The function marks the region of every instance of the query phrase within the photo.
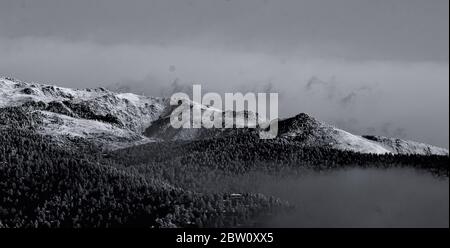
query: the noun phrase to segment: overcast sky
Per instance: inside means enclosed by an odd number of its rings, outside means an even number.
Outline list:
[[[27,81],[45,82],[72,87],[88,87],[118,85],[128,85],[130,90],[158,96],[175,82],[181,85],[200,83],[209,91],[277,91],[281,94],[280,111],[284,115],[306,112],[353,132],[397,136],[448,147],[449,139],[448,91],[449,87],[449,0],[210,0],[90,0],[65,1],[59,0],[0,0],[0,75],[15,77]]]

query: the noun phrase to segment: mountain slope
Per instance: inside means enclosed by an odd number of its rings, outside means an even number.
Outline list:
[[[185,104],[170,108],[170,110],[165,115],[161,115],[159,119],[155,121],[145,130],[144,134],[148,137],[165,141],[172,140],[193,140],[211,138],[222,136],[233,133],[239,129],[233,128],[234,129],[226,128],[205,128],[202,122],[201,128],[175,128],[171,126],[171,114],[179,114],[184,111],[189,111],[195,108],[199,109],[203,115],[207,116],[217,113],[222,117],[222,127],[225,127],[225,123],[233,121],[231,116],[235,116],[235,126],[243,126],[245,125],[249,127],[256,128],[258,124],[264,122],[257,114],[248,111],[232,112],[228,112],[202,105],[192,101],[187,101]],[[183,124],[189,123],[192,124],[192,120],[182,120]]]
[[[395,154],[441,155],[448,155],[448,149],[440,148],[426,144],[417,142],[377,136],[363,136],[355,135],[327,124],[321,122],[312,117],[307,114],[302,113],[294,117],[279,121],[279,136],[286,139],[295,141],[312,146],[326,146],[340,150],[344,150],[362,153],[384,154],[388,153]]]
[[[413,141],[404,140],[396,138],[392,138],[380,136],[372,136],[366,135],[362,137],[367,139],[378,143],[385,147],[394,153],[407,154],[435,155],[447,155],[448,157],[449,151],[446,149],[442,148],[422,143]]]
[[[0,125],[17,125],[32,129],[39,133],[49,135],[55,140],[61,143],[68,141],[82,139],[108,149],[117,149],[150,142],[182,140],[189,141],[252,133],[259,132],[258,125],[264,121],[257,114],[246,111],[240,112],[233,112],[231,116],[236,116],[236,123],[245,123],[254,128],[248,129],[230,128],[173,128],[170,123],[170,116],[177,107],[169,105],[169,99],[163,98],[142,96],[130,93],[116,93],[102,88],[92,89],[72,89],[48,85],[24,82],[9,78],[0,78],[0,115],[4,120],[0,121]],[[448,155],[448,150],[417,142],[377,136],[363,136],[355,135],[321,122],[306,114],[300,114],[290,118],[279,120],[279,128],[278,137],[271,142],[275,144],[281,142],[292,142],[297,145],[313,147],[323,147],[360,153],[388,154]],[[226,112],[193,102],[188,102],[183,108],[199,108],[203,113],[208,111],[219,112],[225,123]]]
[[[281,141],[297,143],[297,145],[315,147],[319,146],[360,153],[383,154],[408,154],[431,155],[448,155],[448,150],[417,142],[403,140],[400,146],[397,141],[395,146],[388,142],[379,140],[371,139],[366,136],[355,135],[319,121],[307,114],[303,113],[290,118],[279,120],[279,127],[278,138],[272,142],[276,143]],[[186,140],[191,141],[233,135],[241,135],[245,133],[258,132],[258,128],[252,131],[251,129],[225,129],[221,128],[209,129],[204,128],[190,129],[176,129],[170,126],[170,116],[164,116],[156,121],[145,131],[145,135],[153,139],[174,141],[179,140]],[[247,119],[241,116],[240,121],[244,121]],[[254,117],[249,117],[250,121],[254,120]]]
[[[164,112],[168,105],[168,100],[161,98],[141,96],[127,93],[119,94],[101,88],[95,89],[72,89],[47,85],[23,82],[8,78],[0,78],[0,108],[18,108],[40,120],[40,122],[35,122],[30,126],[43,134],[49,134],[58,140],[67,137],[78,137],[93,141],[109,149],[119,148],[152,141],[140,134]]]
[[[345,150],[363,153],[368,153],[381,154],[390,153],[390,151],[376,142],[371,141],[360,136],[354,135],[343,130],[331,126],[318,121],[309,115],[303,113],[294,117],[279,121],[279,135],[280,137],[297,141],[313,146],[326,146],[340,150]]]

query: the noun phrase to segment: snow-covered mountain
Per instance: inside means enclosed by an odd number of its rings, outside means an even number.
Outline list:
[[[400,140],[392,138],[383,138],[385,140],[369,138],[374,136],[363,136],[352,134],[348,132],[319,121],[307,114],[303,113],[290,118],[279,120],[279,129],[277,141],[293,142],[307,146],[319,146],[362,153],[383,154],[397,154],[448,155],[448,150],[417,142],[411,141]],[[241,133],[228,129],[208,129],[204,128],[190,129],[175,129],[170,126],[170,116],[165,116],[154,122],[146,131],[145,134],[153,139],[168,140],[191,140],[202,139],[226,135],[238,135]],[[247,113],[246,117],[242,114],[238,120],[243,121],[248,118],[256,127],[257,116]],[[388,139],[393,141],[388,143]],[[240,131],[245,133],[245,130]]]
[[[170,122],[170,118],[176,109],[172,106],[171,111],[167,111],[165,115],[163,115],[145,130],[145,135],[154,139],[167,140],[193,140],[216,137],[229,134],[232,129],[226,128],[205,128],[202,123],[200,128],[173,128]],[[232,123],[234,121],[235,125],[250,127],[255,128],[261,123],[266,122],[261,118],[259,118],[257,114],[249,111],[242,111],[236,112],[224,111],[197,103],[189,100],[184,104],[176,107],[177,113],[192,110],[195,108],[199,109],[204,116],[210,116],[218,113],[222,119],[222,127],[228,122]],[[183,120],[183,124],[189,121],[192,125],[192,120]]]
[[[42,84],[28,83],[9,78],[0,78],[0,118],[0,126],[13,125],[30,128],[42,134],[49,135],[58,141],[63,142],[70,140],[81,140],[89,141],[108,149],[116,149],[151,142],[155,142],[167,140],[192,140],[210,138],[225,135],[238,135],[247,129],[209,129],[205,128],[175,129],[170,124],[170,116],[176,107],[169,105],[169,100],[165,98],[142,96],[130,93],[116,93],[103,88],[91,89],[73,89]],[[279,131],[277,141],[286,142],[293,142],[307,146],[322,146],[362,153],[384,154],[388,153],[397,154],[448,155],[448,150],[417,142],[377,136],[361,136],[352,134],[319,121],[307,114],[300,114],[290,118],[279,120]],[[256,114],[246,111],[233,114],[239,122],[245,122],[256,128],[261,121]],[[202,112],[209,111],[220,113],[225,121],[226,112],[191,102],[185,107],[192,108],[200,108]]]
[[[293,117],[279,121],[279,136],[284,139],[297,141],[310,146],[328,146],[335,149],[352,151],[362,153],[384,154],[388,153],[393,154],[406,154],[435,155],[448,155],[448,149],[440,148],[434,146],[413,141],[409,141],[392,138],[381,137],[377,136],[363,136],[355,135],[319,121],[307,114],[303,113]]]
[[[449,151],[446,149],[426,144],[418,142],[399,139],[397,138],[392,138],[380,136],[373,136],[365,135],[364,138],[378,143],[387,148],[391,153],[411,154],[436,155],[448,155]]]
[[[0,108],[11,107],[21,108],[41,121],[32,126],[40,133],[52,135],[56,138],[70,138],[75,137],[90,140],[108,148],[116,148],[148,142],[151,140],[143,135],[143,131],[165,111],[168,105],[167,99],[143,96],[127,93],[118,94],[102,88],[92,89],[73,89],[48,85],[24,82],[9,78],[0,78]]]
[[[363,153],[369,153],[380,154],[391,153],[391,151],[387,149],[379,143],[372,141],[326,124],[319,121],[307,114],[303,113],[294,117],[282,120],[279,123],[279,136],[285,139],[297,141],[312,146],[327,146],[341,150],[346,150]]]

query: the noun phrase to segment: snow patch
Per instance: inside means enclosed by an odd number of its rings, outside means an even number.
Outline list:
[[[380,136],[363,136],[367,139],[377,143],[383,146],[387,149],[394,153],[399,154],[409,154],[432,155],[439,155],[448,156],[450,152],[446,149],[426,144],[414,141],[402,140],[403,139],[392,138]]]
[[[64,115],[46,111],[36,111],[43,115],[43,125],[38,127],[38,132],[45,135],[50,135],[54,137],[62,137],[66,136],[86,139],[109,149],[117,149],[135,145],[142,144],[155,141],[142,135],[137,134],[129,130],[123,129],[110,124],[92,120],[74,118]]]

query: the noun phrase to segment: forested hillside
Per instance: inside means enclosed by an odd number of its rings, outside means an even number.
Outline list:
[[[20,111],[8,113],[8,120],[3,119],[0,133],[0,225],[4,227],[157,227],[206,227],[246,226],[254,224],[258,217],[286,209],[288,204],[276,199],[256,193],[254,185],[263,184],[266,177],[277,178],[290,177],[303,174],[310,170],[325,170],[350,167],[369,167],[379,168],[408,167],[432,172],[439,176],[448,177],[448,156],[394,155],[359,154],[322,147],[303,146],[296,142],[259,139],[256,132],[194,141],[178,141],[156,142],[115,151],[104,151],[91,143],[81,141],[64,144],[54,142],[50,137],[37,134],[22,123],[38,121]]]
[[[439,177],[448,177],[448,156],[397,155],[387,154],[383,155],[367,154],[360,154],[337,150],[329,148],[302,146],[295,142],[289,143],[280,143],[275,140],[261,140],[255,135],[232,135],[227,137],[194,141],[196,142],[181,141],[152,143],[128,148],[102,155],[114,160],[125,169],[137,172],[150,178],[162,178],[174,185],[207,192],[242,192],[248,190],[254,190],[256,184],[264,184],[264,180],[268,177],[282,179],[288,177],[299,177],[311,171],[325,171],[348,168],[386,168],[404,167],[416,169],[431,173]]]
[[[156,177],[150,178],[139,175],[136,171],[124,170],[112,159],[104,159],[94,148],[86,146],[80,150],[63,148],[53,144],[49,139],[22,129],[0,129],[0,226],[5,227],[112,227],[116,226],[161,227],[192,226],[210,226],[214,227],[235,226],[249,223],[252,218],[271,211],[282,205],[279,201],[257,194],[232,195],[228,193],[217,193],[213,194],[199,193],[185,188],[175,187]]]

